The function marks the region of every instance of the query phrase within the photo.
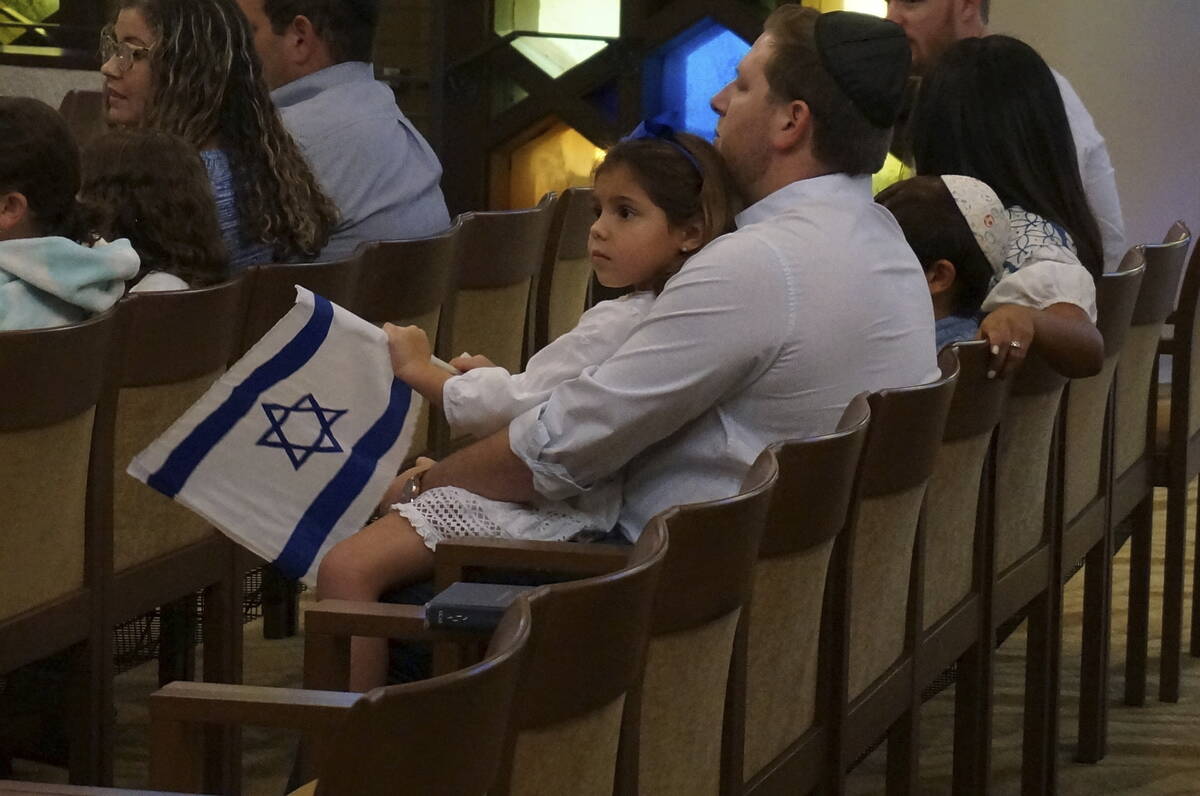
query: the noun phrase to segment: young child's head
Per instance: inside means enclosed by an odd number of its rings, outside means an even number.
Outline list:
[[[875,199],[892,213],[924,269],[933,299],[936,319],[950,315],[972,315],[978,311],[989,290],[993,277],[1001,277],[1009,240],[1008,215],[995,192],[983,182],[970,177],[948,175],[940,177],[921,176],[900,182],[881,192]]]
[[[94,233],[108,240],[127,238],[142,260],[140,277],[155,270],[174,274],[195,287],[220,282],[227,276],[227,261],[207,173],[197,151],[180,137],[156,129],[114,129],[94,139],[84,151],[81,197]]]
[[[0,240],[48,236],[64,236],[81,243],[86,236],[76,200],[80,182],[80,160],[78,148],[64,120],[53,108],[35,99],[22,97],[0,97]]]
[[[677,133],[663,125],[645,123],[608,151],[594,174],[594,200],[597,218],[590,231],[589,252],[599,282],[607,287],[628,287],[659,290],[692,253],[733,228],[734,217],[740,209],[740,200],[724,162],[710,143],[688,133]]]

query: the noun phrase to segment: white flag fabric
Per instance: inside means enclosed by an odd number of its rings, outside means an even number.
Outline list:
[[[410,449],[421,398],[393,376],[385,332],[324,298],[298,286],[296,305],[176,422],[129,464],[129,474],[195,511],[235,541],[274,564],[285,574],[313,586],[320,560],[330,546],[354,533],[365,524]]]

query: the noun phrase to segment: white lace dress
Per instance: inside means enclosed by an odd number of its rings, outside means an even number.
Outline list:
[[[655,298],[649,291],[635,293],[615,300],[602,302],[585,313],[572,331],[555,340],[530,359],[525,373],[511,374],[499,367],[475,369],[447,381],[443,388],[443,410],[453,431],[481,438],[504,428],[514,417],[544,402],[556,386],[595,369],[620,347],[649,310]],[[510,538],[543,541],[566,540],[584,531],[607,532],[616,525],[621,503],[621,480],[613,476],[594,485],[585,493],[566,501],[542,500],[529,504],[491,500],[457,487],[434,487],[406,504],[395,504],[392,508],[409,521],[431,551],[443,539],[466,537]]]

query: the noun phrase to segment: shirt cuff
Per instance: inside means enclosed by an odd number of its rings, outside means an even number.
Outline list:
[[[514,418],[509,425],[510,450],[531,470],[534,491],[548,500],[564,500],[588,491],[576,482],[564,466],[541,458],[552,440],[541,416],[547,404],[543,403],[530,409]]]

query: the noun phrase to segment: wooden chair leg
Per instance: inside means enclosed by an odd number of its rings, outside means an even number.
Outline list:
[[[196,601],[195,597],[187,597],[161,607],[159,618],[159,649],[158,658],[160,687],[176,680],[194,681],[196,676],[193,637],[194,639]]]
[[[976,644],[958,661],[955,689],[955,720],[953,762],[953,793],[987,793],[990,777],[990,742],[992,703],[992,657],[990,645]]]
[[[231,548],[228,552],[227,575],[222,581],[210,587],[205,593],[205,608],[202,620],[204,626],[203,677],[206,682],[240,683],[242,679],[242,612],[243,580],[236,568],[236,551]],[[241,728],[237,726],[214,726],[205,729],[209,736],[208,746],[212,753],[206,762],[206,780],[213,784],[214,791],[226,794],[239,794],[241,790]]]
[[[1022,795],[1050,794],[1053,777],[1056,737],[1057,680],[1053,672],[1055,666],[1053,600],[1046,594],[1032,601],[1028,609],[1022,768]]]
[[[1187,482],[1183,477],[1173,477],[1169,486],[1165,544],[1160,667],[1159,700],[1166,702],[1178,702],[1179,692],[1183,588],[1186,535],[1186,504]]]
[[[886,791],[889,796],[910,796],[919,792],[919,695],[916,695],[913,707],[898,719],[887,736],[886,760]]]
[[[1146,694],[1148,642],[1150,602],[1151,554],[1153,527],[1153,494],[1149,494],[1135,509],[1130,517],[1132,532],[1129,542],[1130,554],[1127,633],[1126,640],[1125,685],[1124,703],[1130,706],[1144,706]]]
[[[1086,763],[1098,763],[1106,754],[1107,700],[1111,596],[1111,559],[1107,538],[1090,550],[1085,560],[1085,572],[1078,745],[1076,761]]]
[[[299,587],[297,583],[285,577],[275,567],[267,565],[263,570],[262,580],[263,634],[265,639],[277,639],[295,636],[298,631],[298,603]]]

